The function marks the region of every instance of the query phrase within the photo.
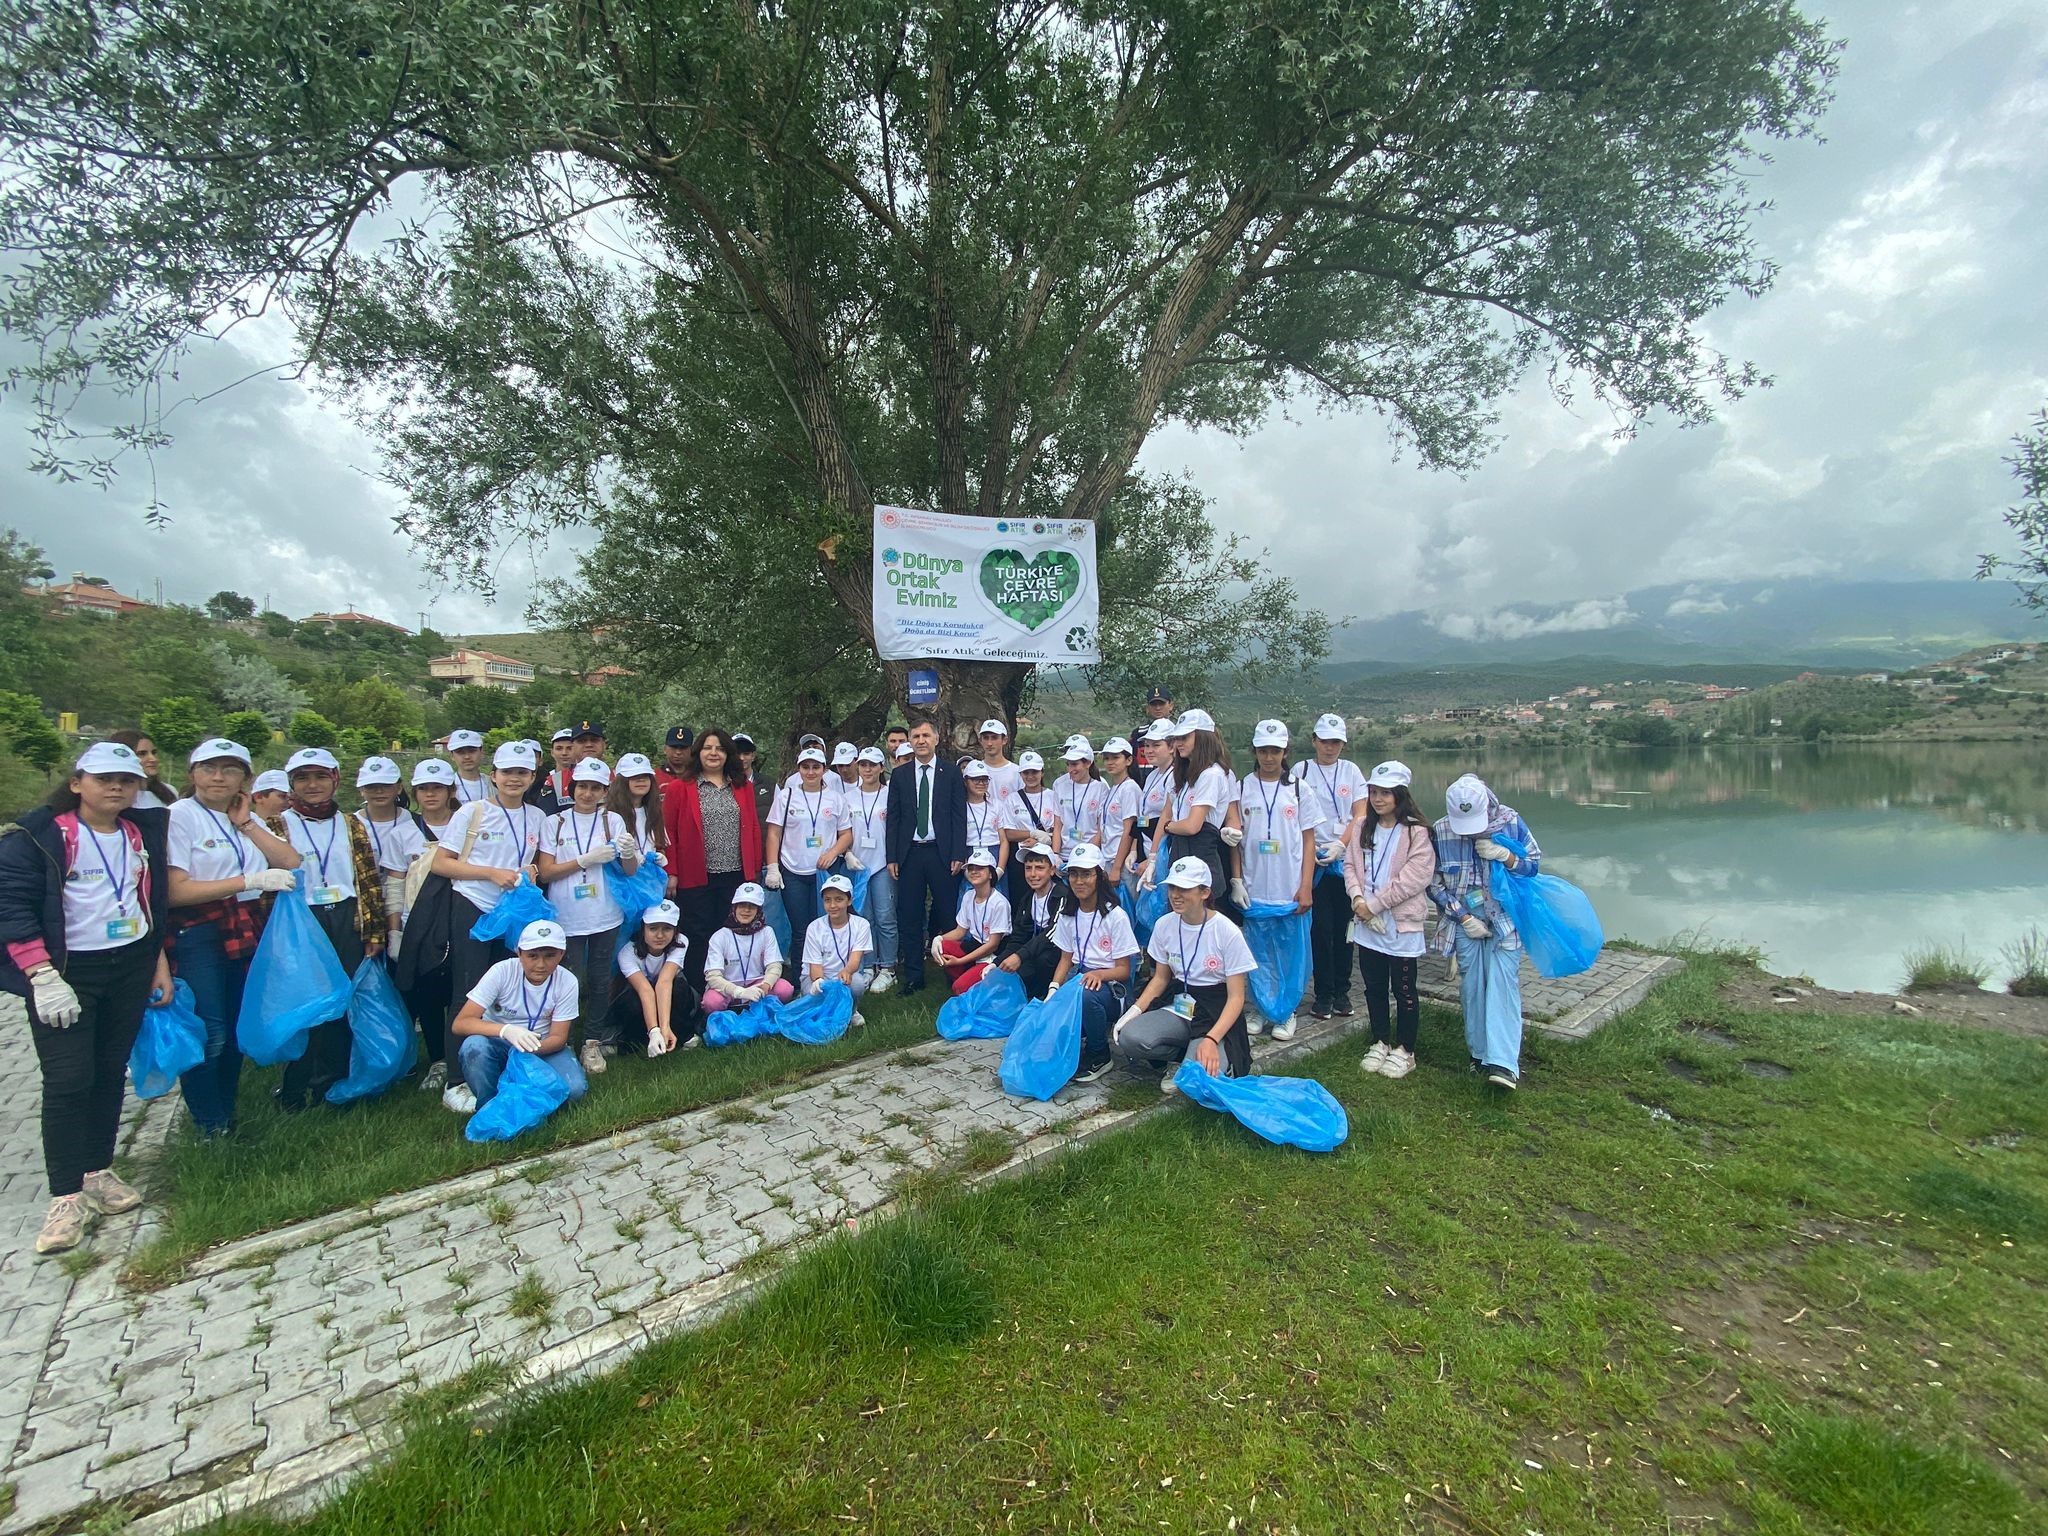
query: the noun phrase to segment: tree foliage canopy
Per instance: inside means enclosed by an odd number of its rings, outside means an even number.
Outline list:
[[[2007,512],[2004,519],[2019,541],[2020,552],[2014,556],[1986,555],[1980,563],[1979,577],[2007,574],[2018,586],[2022,603],[2033,609],[2048,608],[2048,409],[2041,410],[2025,431],[2012,438],[2013,450],[2007,461],[2019,486],[2020,498]]]
[[[379,427],[417,539],[473,584],[486,587],[506,532],[595,525],[601,541],[557,602],[652,658],[772,633],[777,686],[845,669],[851,690],[875,677],[867,640],[867,513],[877,499],[957,513],[1097,519],[1111,607],[1132,603],[1126,660],[1146,670],[1178,660],[1156,639],[1200,630],[1230,643],[1291,632],[1290,659],[1318,643],[1287,588],[1217,541],[1195,496],[1132,471],[1161,422],[1245,430],[1282,398],[1376,409],[1423,465],[1463,469],[1488,447],[1492,400],[1534,359],[1630,423],[1658,409],[1692,421],[1759,375],[1713,348],[1700,322],[1726,296],[1767,286],[1746,173],[1768,139],[1809,132],[1830,88],[1833,47],[1785,0],[1404,0],[943,0],[921,8],[854,0],[679,7],[646,0],[460,0],[423,10],[370,1],[0,0],[0,122],[23,169],[0,193],[0,240],[28,253],[0,282],[0,322],[44,343],[14,382],[35,392],[49,469],[72,473],[93,447],[67,434],[68,393],[90,379],[146,388],[193,335],[275,302],[296,321],[307,359]],[[1170,578],[1214,567],[1243,602],[1219,613],[1216,591]],[[382,215],[393,227],[381,246],[352,238]],[[149,413],[114,448],[158,440]]]

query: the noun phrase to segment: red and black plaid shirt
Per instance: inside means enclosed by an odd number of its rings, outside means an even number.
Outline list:
[[[196,906],[176,909],[172,916],[172,931],[169,937],[169,946],[175,954],[177,933],[184,929],[210,923],[219,927],[225,957],[232,960],[244,959],[253,954],[261,937],[270,902],[267,896],[256,901],[242,901],[234,897],[228,897]]]

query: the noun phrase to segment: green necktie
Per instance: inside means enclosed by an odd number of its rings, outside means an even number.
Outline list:
[[[917,818],[918,836],[920,840],[928,840],[931,836],[931,790],[929,765],[920,765],[918,769]]]

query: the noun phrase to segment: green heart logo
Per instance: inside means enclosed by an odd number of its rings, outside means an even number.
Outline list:
[[[1079,593],[1083,579],[1080,559],[1064,549],[1050,549],[1028,557],[1019,550],[999,549],[986,553],[978,571],[982,590],[994,606],[1029,631],[1036,631],[1065,609]]]

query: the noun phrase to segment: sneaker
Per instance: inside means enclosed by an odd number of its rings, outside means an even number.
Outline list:
[[[62,1252],[76,1247],[84,1237],[85,1221],[90,1209],[85,1196],[81,1193],[54,1199],[35,1241],[35,1251],[40,1254]]]
[[[1097,1081],[1110,1072],[1115,1064],[1113,1056],[1106,1056],[1098,1062],[1082,1066],[1073,1077],[1074,1082],[1085,1084]]]
[[[465,1116],[475,1112],[477,1105],[473,1090],[465,1082],[455,1084],[445,1089],[442,1095],[443,1106],[451,1111]]]
[[[1285,1043],[1293,1040],[1296,1035],[1296,1018],[1291,1014],[1273,1025],[1271,1031],[1272,1038],[1277,1042]]]
[[[881,968],[876,973],[868,988],[871,994],[879,995],[888,992],[895,984],[897,978],[893,969]]]
[[[701,1035],[693,1034],[682,1041],[680,1048],[686,1050],[698,1048],[703,1044]]]
[[[611,1044],[602,1044],[601,1049],[604,1058],[608,1061],[617,1057],[620,1053],[618,1046]]]
[[[1255,1011],[1248,1011],[1246,1015],[1246,1029],[1248,1035],[1255,1038],[1264,1034],[1266,1027],[1266,1020]]]
[[[849,1025],[850,1029],[859,1029],[865,1026],[865,1020],[863,1014],[857,1010],[851,1014]]]
[[[1330,1009],[1331,1016],[1335,1018],[1349,1018],[1353,1016],[1354,1012],[1352,1005],[1346,1000],[1339,1000],[1332,1003]]]
[[[1379,1073],[1386,1062],[1392,1048],[1388,1041],[1375,1041],[1361,1060],[1361,1070],[1370,1073]]]
[[[1318,1000],[1312,1004],[1311,1013],[1312,1018],[1318,1020],[1327,1020],[1332,1017],[1331,1007],[1326,1001]]]
[[[603,1049],[597,1041],[586,1041],[579,1054],[579,1064],[587,1075],[600,1075],[608,1069]]]
[[[436,1060],[427,1067],[420,1084],[420,1091],[440,1092],[447,1087],[447,1070],[446,1061]]]
[[[1484,1069],[1484,1065],[1478,1056],[1470,1057],[1470,1070],[1474,1075],[1478,1075],[1482,1073]]]
[[[1166,1070],[1160,1080],[1160,1091],[1163,1096],[1178,1096],[1181,1092],[1177,1082],[1178,1065]]]
[[[108,1169],[85,1175],[82,1193],[88,1205],[102,1215],[118,1214],[133,1210],[142,1203],[141,1193]]]
[[[1381,1075],[1391,1079],[1398,1079],[1409,1075],[1415,1068],[1415,1058],[1412,1052],[1396,1046],[1388,1052],[1382,1064],[1378,1069]]]
[[[1514,1071],[1501,1066],[1490,1065],[1485,1068],[1485,1077],[1488,1084],[1512,1091],[1518,1087],[1518,1077]]]

